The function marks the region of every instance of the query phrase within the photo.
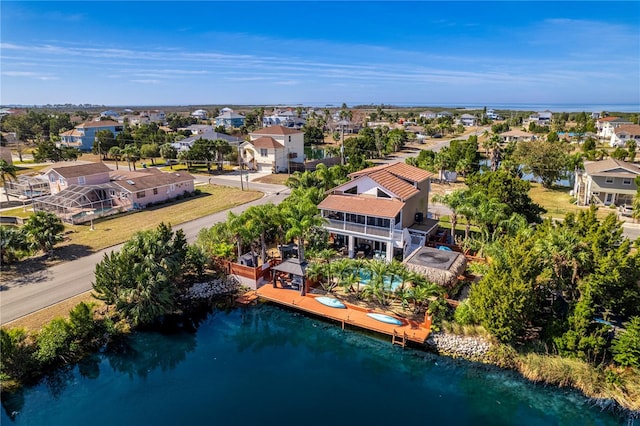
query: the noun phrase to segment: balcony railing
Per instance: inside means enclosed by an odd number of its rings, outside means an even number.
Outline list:
[[[388,238],[400,238],[403,232],[399,230],[394,230],[387,228],[383,228],[370,225],[352,223],[333,219],[326,219],[326,227],[331,229],[340,230],[369,235]]]

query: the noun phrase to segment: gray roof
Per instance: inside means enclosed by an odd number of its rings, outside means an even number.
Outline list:
[[[298,276],[304,277],[306,269],[307,263],[305,260],[301,264],[298,258],[291,258],[286,260],[272,268],[272,270],[281,272],[288,273]]]
[[[205,131],[204,133],[198,134],[188,138],[186,138],[178,142],[184,144],[186,143],[191,144],[199,139],[203,139],[212,140],[221,139],[225,140],[231,144],[236,145],[242,141],[242,139],[226,134],[213,131]]]
[[[634,164],[627,162],[610,158],[602,161],[586,162],[584,165],[586,173],[592,176],[602,175],[602,176],[625,177],[633,178],[637,175],[640,175],[640,168]]]

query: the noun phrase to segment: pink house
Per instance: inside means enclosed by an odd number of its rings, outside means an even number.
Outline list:
[[[110,181],[109,174],[112,170],[103,163],[87,163],[89,164],[57,165],[53,166],[43,173],[49,182],[51,194],[56,194],[72,185],[90,185],[106,183]]]

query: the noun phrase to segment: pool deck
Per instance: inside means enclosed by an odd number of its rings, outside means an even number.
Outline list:
[[[392,336],[392,343],[404,346],[407,341],[424,344],[430,333],[430,316],[422,323],[395,316],[394,317],[402,321],[402,325],[395,325],[382,322],[369,317],[367,313],[382,312],[353,305],[345,302],[346,308],[333,308],[316,301],[315,298],[323,295],[317,294],[308,294],[302,297],[299,291],[285,288],[275,288],[269,284],[265,284],[257,290],[258,296],[269,301],[292,308],[340,322],[344,330],[345,324]]]

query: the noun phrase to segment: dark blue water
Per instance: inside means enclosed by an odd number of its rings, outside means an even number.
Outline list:
[[[591,407],[577,393],[532,385],[510,373],[470,363],[439,357],[420,351],[392,347],[388,340],[369,336],[274,307],[264,305],[208,315],[196,332],[178,332],[171,334],[137,333],[124,353],[110,352],[96,356],[79,365],[57,374],[4,402],[4,409],[15,413],[12,421],[3,409],[1,425],[200,425],[327,425],[358,424],[499,425],[615,425],[622,421]]]

